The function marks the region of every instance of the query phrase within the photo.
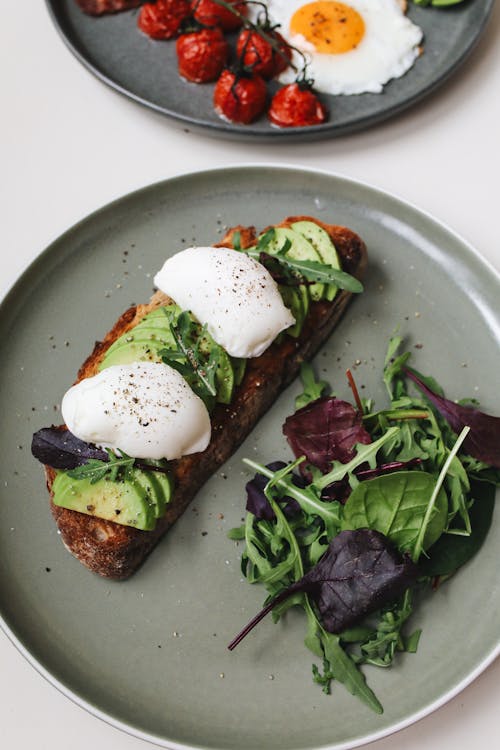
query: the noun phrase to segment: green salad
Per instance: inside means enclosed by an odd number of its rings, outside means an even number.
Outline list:
[[[286,419],[283,430],[296,459],[291,462],[275,461],[266,465],[248,459],[244,462],[257,473],[247,485],[247,513],[244,525],[231,531],[230,538],[245,541],[241,570],[250,583],[263,583],[269,593],[263,608],[228,646],[232,651],[269,611],[277,622],[292,605],[305,610],[305,644],[320,661],[312,666],[313,679],[328,693],[335,680],[379,714],[384,710],[359,667],[366,664],[388,668],[400,651],[416,652],[421,632],[411,628],[411,614],[419,591],[436,589],[477,553],[485,539],[492,520],[496,488],[500,483],[500,419],[481,412],[474,401],[455,402],[445,398],[439,383],[409,367],[410,352],[400,353],[402,339],[393,337],[388,348],[383,375],[390,402],[386,408],[376,409],[371,399],[361,399],[350,370],[348,374],[354,405],[329,394],[326,382],[316,380],[310,364],[302,367],[303,392],[296,400],[296,413]]]

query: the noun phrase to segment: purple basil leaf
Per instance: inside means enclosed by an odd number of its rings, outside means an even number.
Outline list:
[[[269,481],[264,475],[257,473],[246,485],[247,499],[246,510],[254,515],[259,520],[274,520],[275,514],[264,493],[264,489]],[[283,509],[286,517],[291,517],[300,511],[300,506],[296,500],[285,495],[280,502],[287,501]],[[274,472],[278,471],[286,467],[286,463],[282,461],[276,461],[267,465],[267,468]],[[300,476],[292,475],[292,480],[295,485],[299,487],[305,486]]]
[[[406,461],[394,461],[382,464],[373,469],[359,469],[355,471],[356,476],[358,480],[363,481],[388,473],[391,473],[398,470],[409,469],[419,465],[422,463],[422,459],[418,458],[414,458]]]
[[[339,633],[357,623],[367,615],[398,598],[407,588],[415,583],[420,571],[408,556],[402,556],[381,533],[371,529],[343,530],[331,542],[326,552],[316,565],[300,580],[282,591],[261,610],[230,643],[228,647],[232,651],[250,631],[276,606],[298,592],[307,593],[315,602],[319,610],[321,622],[327,632]]]
[[[342,480],[334,482],[322,490],[321,495],[321,499],[328,502],[337,501],[344,505],[351,494],[351,489],[348,478],[347,476]]]
[[[32,455],[42,463],[56,469],[72,469],[84,464],[90,459],[96,459],[107,462],[109,458],[105,451],[81,440],[68,431],[52,427],[50,428],[43,428],[34,433],[31,447]]]
[[[460,405],[437,394],[426,385],[414,371],[407,368],[405,370],[407,375],[419,388],[448,422],[455,433],[459,434],[466,425],[471,428],[463,444],[463,450],[475,458],[496,468],[500,468],[500,418],[486,414],[471,406]]]
[[[369,444],[371,441],[370,434],[363,428],[361,415],[348,403],[333,397],[323,397],[307,405],[285,420],[283,431],[296,457],[306,456],[307,461],[325,473],[329,471],[334,460],[346,463],[354,457],[356,443]]]
[[[332,539],[327,551],[316,565],[295,585],[296,589],[306,592],[316,602],[324,628],[330,633],[339,633],[358,622],[365,616],[394,600],[416,581],[419,571],[409,557],[404,557],[394,548],[383,534],[371,529],[359,529],[354,531],[343,531]]]

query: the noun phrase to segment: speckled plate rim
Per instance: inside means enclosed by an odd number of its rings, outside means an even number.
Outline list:
[[[385,108],[377,113],[362,117],[353,123],[338,125],[333,122],[318,126],[284,129],[273,128],[265,131],[252,130],[250,126],[241,126],[226,122],[222,119],[218,122],[211,122],[198,117],[185,116],[167,107],[158,105],[130,91],[105,74],[91,62],[66,33],[55,6],[55,0],[45,0],[52,21],[63,41],[71,52],[85,68],[99,80],[126,98],[162,115],[169,117],[181,125],[193,127],[201,132],[217,137],[227,137],[238,140],[255,140],[259,142],[302,142],[333,137],[338,137],[363,130],[380,123],[408,109],[431,94],[449,79],[458,69],[477,45],[490,19],[496,0],[488,0],[482,22],[475,28],[475,33],[464,47],[451,59],[447,68],[438,76],[416,94]]]
[[[294,174],[317,175],[332,180],[338,185],[356,190],[367,191],[375,198],[390,202],[413,213],[446,234],[456,243],[460,244],[472,262],[491,275],[492,283],[498,285],[500,293],[500,274],[493,265],[478,252],[473,245],[443,222],[436,218],[430,213],[388,191],[379,188],[365,181],[350,178],[345,175],[327,170],[307,168],[291,163],[258,163],[236,163],[220,168],[213,168],[191,172],[184,172],[170,178],[146,185],[116,198],[85,216],[51,242],[26,268],[0,300],[0,316],[36,267],[52,252],[55,246],[78,231],[79,227],[95,219],[102,213],[127,200],[132,200],[146,192],[177,181],[189,180],[201,176],[206,177],[224,172],[240,170],[257,171],[289,171]],[[0,611],[0,628],[30,665],[55,688],[78,706],[110,725],[134,737],[171,750],[208,750],[206,745],[177,743],[156,735],[145,732],[102,711],[97,705],[85,700],[63,682],[59,680],[35,658],[5,621]],[[410,714],[402,720],[380,730],[369,733],[362,738],[318,746],[315,750],[352,750],[396,733],[426,717],[447,703],[462,691],[486,670],[500,654],[500,635],[497,644],[484,657],[469,674],[434,701],[420,710]]]

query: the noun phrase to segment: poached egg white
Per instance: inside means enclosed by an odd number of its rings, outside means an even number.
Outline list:
[[[114,451],[123,452],[135,458],[172,460],[185,455],[205,450],[211,439],[211,425],[209,415],[204,403],[191,389],[180,373],[163,363],[147,362],[137,362],[127,365],[117,365],[109,367],[93,377],[86,378],[70,388],[63,397],[61,409],[63,418],[70,432],[80,439]]]
[[[260,356],[268,347],[280,332],[294,324],[295,320],[291,312],[284,304],[276,283],[264,266],[244,253],[222,247],[191,247],[176,254],[167,260],[154,279],[156,286],[175,301],[184,310],[189,310],[202,325],[206,325],[211,336],[230,356],[247,358]]]

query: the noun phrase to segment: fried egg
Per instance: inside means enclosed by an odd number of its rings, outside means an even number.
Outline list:
[[[308,60],[307,77],[314,79],[314,86],[319,91],[336,95],[341,94],[380,93],[389,80],[402,76],[411,68],[420,53],[419,46],[423,37],[421,29],[408,19],[402,10],[399,0],[349,0],[345,3],[328,0],[307,1],[303,0],[266,0],[271,21],[280,25],[279,31],[291,45],[301,51]],[[296,74],[290,66],[280,77],[280,82],[287,83],[295,80]],[[295,51],[292,62],[300,70],[304,64],[301,55]]]

